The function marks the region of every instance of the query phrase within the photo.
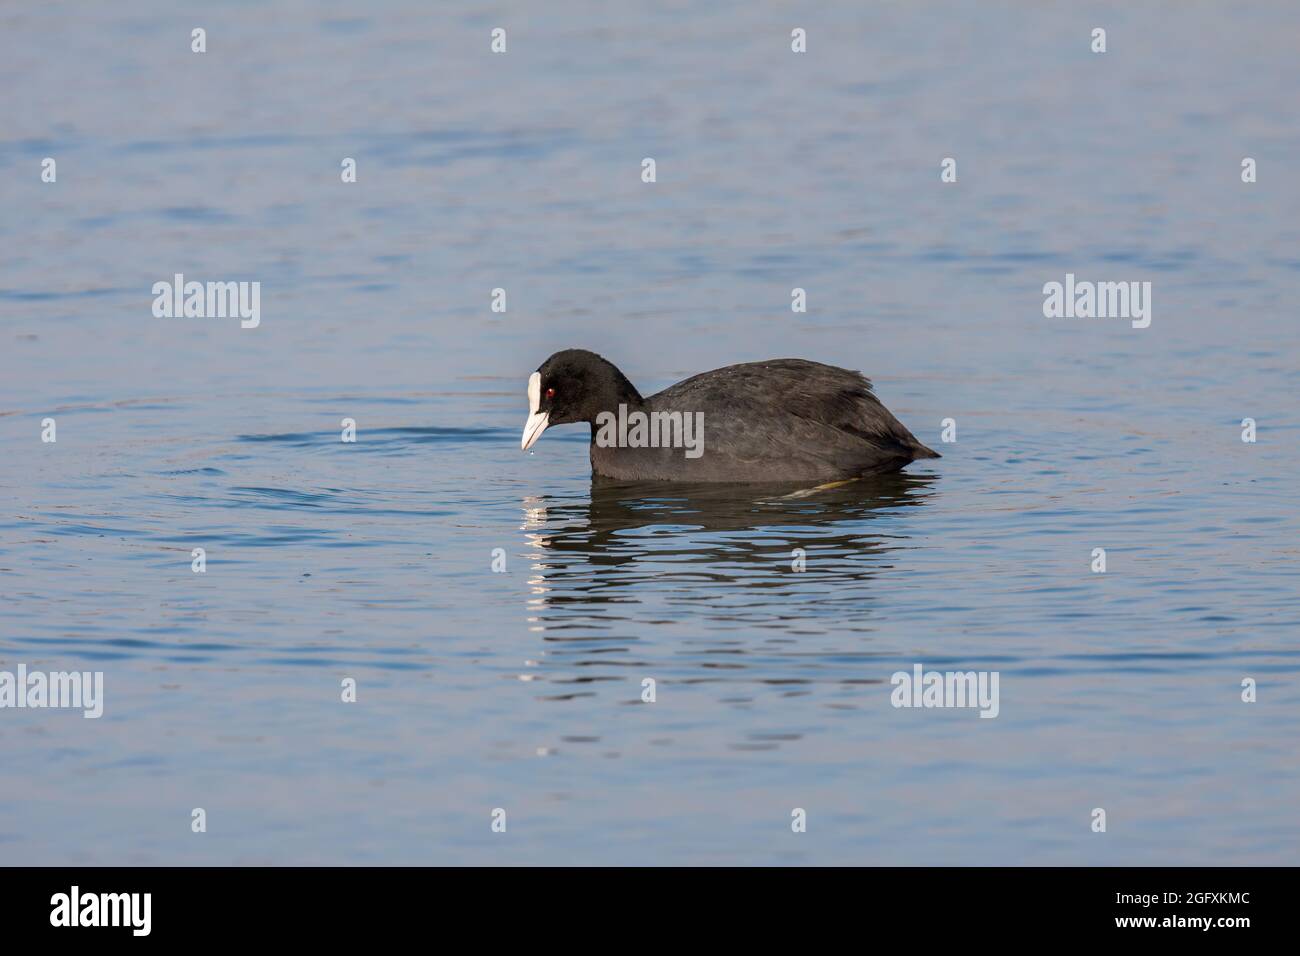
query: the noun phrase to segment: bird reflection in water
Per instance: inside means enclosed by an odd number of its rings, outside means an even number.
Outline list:
[[[860,626],[870,612],[872,579],[889,573],[891,552],[908,547],[908,512],[935,494],[933,475],[892,474],[807,493],[788,486],[616,482],[594,476],[588,497],[549,496],[524,498],[522,528],[528,540],[529,576],[528,627],[548,633],[547,640],[596,640],[619,633],[621,643],[644,641],[655,628],[674,627],[687,631],[728,630],[734,640],[755,628],[795,633]],[[796,549],[802,549],[804,570],[800,574]]]

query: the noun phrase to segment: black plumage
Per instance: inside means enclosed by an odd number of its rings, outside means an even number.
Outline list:
[[[549,357],[530,380],[530,415],[522,444],[528,448],[547,426],[572,422],[592,423],[591,465],[594,473],[619,480],[660,480],[714,482],[827,482],[897,471],[916,459],[941,457],[914,437],[875,397],[870,381],[858,372],[801,359],[779,359],[730,366],[696,375],[646,398],[609,361],[587,350],[564,350]],[[694,458],[682,447],[604,447],[597,441],[600,413],[618,414],[620,404],[628,417],[634,412],[690,415],[703,426],[703,439]]]

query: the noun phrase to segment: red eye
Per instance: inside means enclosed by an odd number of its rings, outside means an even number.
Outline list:
[[[546,389],[546,398],[550,399],[554,398],[556,393],[554,388],[552,387]]]

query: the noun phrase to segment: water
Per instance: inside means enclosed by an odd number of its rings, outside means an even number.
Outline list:
[[[0,669],[103,670],[106,712],[0,711],[0,861],[7,863],[450,863],[1281,864],[1297,860],[1297,599],[1297,224],[1294,7],[847,5],[829,12],[747,3],[452,10],[425,3],[230,5],[184,13],[159,3],[13,10],[3,14],[5,107],[0,135],[0,492]],[[600,350],[646,392],[720,364],[793,355],[864,369],[891,410],[945,457],[861,488],[787,500],[765,490],[593,486],[580,428],[554,429],[521,454],[525,376],[556,348]],[[914,665],[1000,672],[1000,715],[890,707],[890,676]],[[179,271],[194,280],[260,280],[263,321],[153,318],[151,285]],[[1153,282],[1153,322],[1043,318],[1043,283],[1079,278]],[[507,55],[488,54],[490,28],[508,27]],[[1107,27],[1109,53],[1088,52],[1091,27]],[[808,29],[809,54],[788,52],[792,27]],[[208,29],[208,53],[188,52],[192,27]],[[1241,157],[1258,159],[1259,182],[1240,182]],[[341,158],[357,158],[358,183],[340,183]],[[42,157],[57,158],[57,184],[39,182]],[[808,289],[808,314],[789,311],[794,286]],[[938,182],[946,156],[958,159],[958,183]],[[494,287],[507,289],[508,313],[488,311]],[[1258,420],[1258,443],[1240,441],[1242,418]],[[43,418],[57,419],[57,444],[39,441]],[[657,159],[658,183],[639,181],[645,156]],[[356,419],[358,442],[339,441],[343,417]],[[942,419],[956,419],[958,442],[940,443]],[[808,832],[791,833],[792,809],[807,810]],[[1106,834],[1089,829],[1094,807],[1108,811]],[[207,549],[206,574],[189,569],[194,547]],[[507,833],[490,831],[492,809],[507,810]]]

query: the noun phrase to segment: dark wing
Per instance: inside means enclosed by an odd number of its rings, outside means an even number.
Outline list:
[[[711,448],[724,447],[732,456],[745,460],[815,454],[840,468],[867,470],[901,460],[940,457],[923,444],[876,399],[870,381],[858,372],[801,359],[782,359],[732,366],[694,376],[649,398],[654,408],[704,412]],[[726,435],[717,435],[707,427],[710,415],[727,424]]]

